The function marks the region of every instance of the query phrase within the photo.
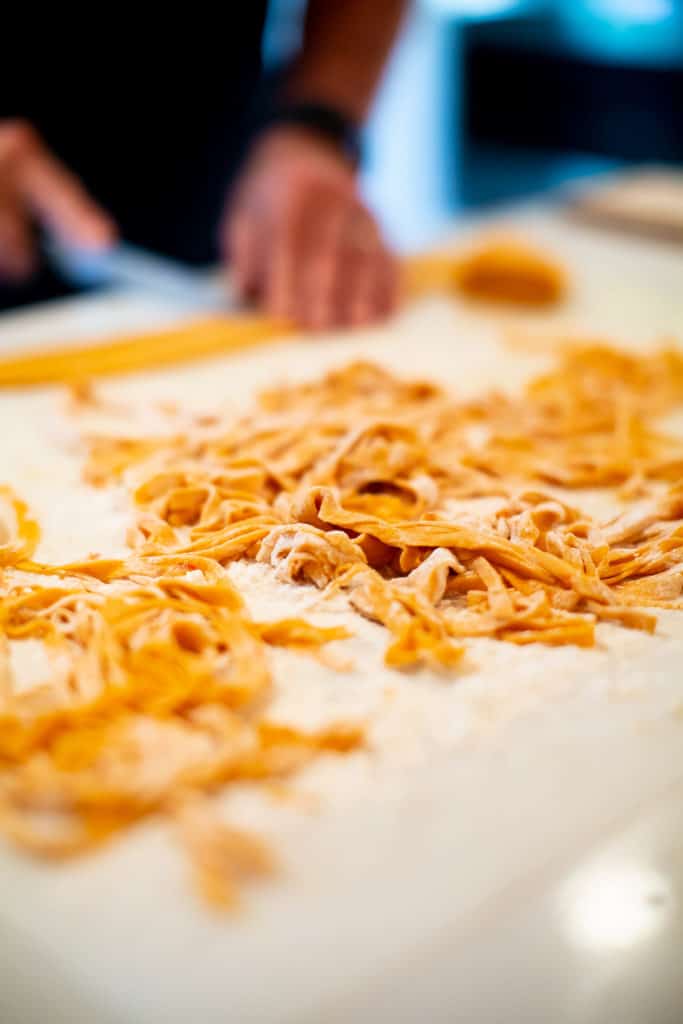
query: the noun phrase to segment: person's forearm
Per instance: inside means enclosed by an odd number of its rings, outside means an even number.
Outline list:
[[[397,32],[407,0],[309,0],[305,24],[303,47],[286,80],[285,93],[289,100],[323,103],[334,106],[359,124],[365,119],[386,59]]]

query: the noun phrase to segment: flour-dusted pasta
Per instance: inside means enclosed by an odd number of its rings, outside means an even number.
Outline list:
[[[463,402],[429,381],[399,379],[373,363],[354,363],[312,382],[270,390],[249,413],[235,419],[170,412],[171,431],[161,436],[88,437],[85,474],[97,488],[123,483],[133,500],[128,557],[88,557],[61,565],[36,562],[37,525],[17,496],[2,492],[0,632],[5,641],[39,640],[51,657],[51,673],[41,686],[16,694],[5,648],[0,649],[0,827],[19,844],[48,857],[81,853],[153,813],[172,817],[197,868],[203,891],[215,902],[230,904],[241,878],[266,873],[272,861],[258,841],[215,820],[208,797],[236,781],[267,782],[292,773],[321,753],[356,751],[364,742],[362,723],[343,723],[307,733],[270,720],[269,708],[275,685],[266,652],[275,645],[323,658],[326,645],[349,636],[345,627],[318,627],[301,618],[258,622],[229,576],[229,563],[248,559],[272,567],[276,579],[347,596],[351,608],[387,629],[386,664],[401,670],[424,664],[456,679],[468,638],[485,637],[516,644],[593,645],[598,621],[653,632],[657,619],[648,609],[683,607],[683,440],[664,432],[657,420],[683,401],[683,357],[673,349],[636,357],[599,345],[567,349],[555,369],[534,381],[518,398],[491,394]],[[622,496],[624,512],[605,523],[580,510],[580,490],[588,486]]]

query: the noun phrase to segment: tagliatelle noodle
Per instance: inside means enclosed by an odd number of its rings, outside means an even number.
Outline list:
[[[0,567],[16,565],[33,554],[40,539],[40,528],[30,515],[26,505],[8,486],[0,486]]]
[[[256,838],[242,835],[218,819],[210,797],[235,781],[268,782],[296,771],[320,753],[352,751],[364,742],[361,727],[346,724],[308,735],[267,719],[273,685],[266,650],[275,645],[325,658],[324,646],[349,634],[337,627],[319,628],[299,619],[254,623],[225,569],[232,561],[249,558],[272,568],[276,579],[346,596],[351,607],[388,630],[387,664],[401,670],[420,665],[456,673],[469,638],[488,637],[505,642],[592,645],[600,621],[652,632],[657,622],[650,608],[680,608],[683,602],[683,440],[665,432],[657,420],[683,402],[683,357],[674,349],[633,357],[598,344],[566,350],[555,369],[534,381],[518,398],[494,394],[461,402],[431,382],[402,380],[370,363],[354,363],[313,382],[272,389],[241,418],[173,416],[170,436],[87,438],[86,478],[95,485],[124,484],[136,508],[127,559],[92,558],[59,566],[34,561],[39,528],[17,497],[4,490],[0,537],[0,560],[5,567],[0,602],[0,826],[14,841],[44,856],[69,856],[89,849],[151,814],[172,818],[194,863],[202,890],[221,906],[234,902],[240,878],[269,871],[271,858]],[[14,691],[7,644],[41,640],[53,666],[44,684],[21,694]],[[577,492],[588,485],[621,495],[625,512],[605,524],[580,511]]]

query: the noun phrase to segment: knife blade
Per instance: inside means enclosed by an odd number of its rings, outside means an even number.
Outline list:
[[[54,237],[44,239],[43,248],[48,259],[67,281],[79,287],[120,286],[137,290],[172,302],[185,309],[201,311],[227,311],[236,307],[228,283],[224,276],[194,269],[126,242],[121,242],[102,250],[87,249],[70,245]]]

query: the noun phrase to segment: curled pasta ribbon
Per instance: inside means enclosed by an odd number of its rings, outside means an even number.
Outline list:
[[[183,847],[191,857],[201,892],[219,906],[234,906],[238,880],[265,873],[270,857],[261,843],[222,822],[216,813],[189,811],[223,787],[239,782],[268,783],[296,772],[316,756],[351,752],[364,742],[362,728],[341,724],[310,733],[273,723],[266,717],[274,688],[266,650],[274,645],[318,656],[321,648],[350,635],[342,627],[320,627],[296,618],[257,624],[248,614],[241,595],[221,569],[208,573],[171,566],[169,571],[135,558],[112,572],[95,562],[48,568],[45,584],[30,582],[20,569],[0,600],[0,633],[3,643],[42,640],[52,664],[49,679],[28,691],[15,693],[7,661],[0,656],[0,828],[11,841],[41,857],[62,859],[88,852],[152,814],[180,819]],[[44,568],[32,563],[30,580]]]
[[[241,880],[266,874],[274,864],[260,843],[221,821],[209,798],[234,783],[271,784],[326,753],[344,755],[365,742],[360,725],[337,723],[309,734],[270,719],[276,686],[269,653],[275,646],[340,665],[335,647],[349,635],[340,625],[319,625],[294,617],[268,622],[254,621],[230,573],[232,562],[252,562],[284,585],[317,587],[325,601],[335,599],[386,631],[386,665],[405,672],[422,665],[456,677],[468,647],[482,636],[505,643],[592,646],[603,624],[651,632],[657,627],[652,609],[683,608],[683,440],[664,431],[659,418],[683,403],[683,356],[673,348],[638,357],[595,344],[564,350],[555,366],[518,396],[485,395],[462,402],[429,381],[401,379],[366,361],[334,370],[318,380],[272,389],[240,418],[184,416],[165,437],[88,438],[87,478],[96,486],[123,485],[132,497],[131,553],[124,559],[91,558],[56,566],[33,560],[39,530],[23,504],[7,490],[0,546],[4,568],[0,587],[0,828],[17,843],[41,856],[64,857],[89,850],[152,814],[170,820],[192,860],[200,890],[220,907],[234,905]],[[51,666],[45,683],[20,694],[13,685],[9,645],[27,640],[42,642]],[[624,503],[622,513],[605,522],[582,511],[579,491],[599,487]]]
[[[30,516],[27,505],[18,497],[9,486],[0,486],[0,567],[14,566],[33,555],[40,540],[40,529],[37,522]]]

